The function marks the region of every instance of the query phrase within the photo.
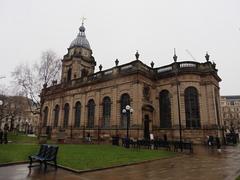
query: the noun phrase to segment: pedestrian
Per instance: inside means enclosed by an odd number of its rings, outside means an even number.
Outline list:
[[[167,134],[164,134],[163,138],[164,136],[164,141],[167,142]]]
[[[1,128],[0,129],[0,144],[4,143],[3,142],[3,132]]]
[[[7,144],[8,142],[7,136],[8,134],[9,127],[7,123],[4,125],[3,139],[4,143]]]
[[[213,145],[214,137],[213,136],[209,136],[208,145],[213,148],[213,147],[214,143]]]
[[[220,138],[217,136],[216,136],[215,140],[216,142],[217,150],[220,154],[221,152],[221,147]]]
[[[87,141],[90,142],[91,142],[91,137],[89,131],[87,134]]]

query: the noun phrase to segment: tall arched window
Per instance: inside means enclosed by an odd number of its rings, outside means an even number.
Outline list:
[[[110,124],[111,108],[111,99],[108,97],[104,97],[103,102],[103,122],[102,127],[107,128],[108,128]]]
[[[44,114],[43,119],[43,127],[47,126],[48,114],[48,108],[47,105],[44,109],[43,114]]]
[[[66,128],[67,128],[69,119],[69,110],[70,108],[68,103],[66,103],[64,107],[64,116],[63,127]]]
[[[120,99],[121,103],[120,109],[121,119],[121,127],[123,128],[127,128],[127,122],[130,121],[130,113],[123,114],[122,111],[122,110],[126,108],[126,105],[130,105],[130,96],[126,93],[121,96],[121,101]]]
[[[54,109],[54,127],[57,127],[58,126],[59,114],[59,109],[60,111],[59,105],[56,105]]]
[[[72,68],[69,68],[67,74],[67,81],[70,81],[71,79],[72,72]]]
[[[88,101],[88,106],[87,104],[88,108],[88,120],[87,127],[89,128],[93,128],[94,127],[94,123],[95,109],[95,103],[93,99],[92,99]]]
[[[170,95],[169,91],[166,90],[162,90],[159,94],[159,100],[160,116],[160,128],[170,128],[172,127],[171,118],[171,108]]]
[[[81,112],[81,104],[78,100],[78,102],[76,102],[75,107],[75,122],[74,126],[76,127],[80,127]]]
[[[188,87],[187,89],[186,87],[184,94],[185,101],[185,105],[186,123],[186,127],[191,128],[199,128],[201,126],[200,121],[200,115],[199,106],[198,93],[197,89],[194,87]]]

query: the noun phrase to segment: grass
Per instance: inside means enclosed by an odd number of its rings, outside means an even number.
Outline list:
[[[108,167],[112,166],[128,164],[148,160],[158,159],[166,157],[171,157],[175,155],[175,153],[169,151],[157,150],[152,150],[144,149],[138,150],[130,148],[128,149],[121,147],[109,145],[80,144],[59,144],[58,160],[58,164],[74,169],[78,170],[82,170],[100,168]],[[28,156],[32,155],[37,153],[39,149],[39,145],[37,143],[37,137],[29,137],[23,134],[15,135],[10,133],[8,139],[13,143],[5,144],[0,144],[0,164],[14,162],[24,161],[28,160]]]
[[[174,153],[168,151],[152,150],[142,149],[139,151],[135,149],[127,149],[122,147],[118,147],[109,145],[60,145],[59,156],[58,160],[59,164],[75,169],[81,170],[99,168],[126,164],[148,160],[157,159],[166,157],[170,157],[174,155]]]
[[[26,143],[37,144],[37,137],[30,137],[25,134],[21,133],[16,134],[18,135],[12,133],[8,133],[8,141],[11,141],[13,143]]]
[[[39,147],[38,145],[28,144],[0,144],[0,164],[5,163],[16,162],[28,160],[28,156],[36,152],[38,152],[37,151]]]

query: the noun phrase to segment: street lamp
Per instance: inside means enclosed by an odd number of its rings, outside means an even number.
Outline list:
[[[129,127],[130,121],[129,123],[130,119],[130,114],[134,113],[133,112],[133,110],[130,105],[126,105],[125,109],[122,109],[123,116],[124,115],[125,115],[127,119],[127,133],[126,144],[126,148],[129,148]]]
[[[29,124],[28,120],[25,120],[25,134],[28,134],[28,124],[29,126],[28,122]]]
[[[183,151],[182,142],[182,133],[181,118],[180,104],[179,89],[179,85],[180,83],[178,79],[178,69],[177,58],[175,50],[175,47],[174,50],[174,55],[173,57],[175,65],[175,76],[177,91],[177,100],[178,112],[179,128],[179,132],[180,144],[181,152]]]
[[[0,110],[1,110],[0,114],[1,112],[0,117],[0,129],[2,125],[3,111],[3,106],[2,108],[3,104],[3,100],[0,100],[0,107],[1,105]]]

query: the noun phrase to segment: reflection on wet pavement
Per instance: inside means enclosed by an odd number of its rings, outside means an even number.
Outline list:
[[[59,168],[56,172],[53,168],[49,167],[46,173],[42,170],[37,167],[33,168],[29,174],[29,169],[27,168],[27,164],[11,166],[1,167],[0,170],[0,179],[5,180],[9,179],[10,180],[29,179],[40,180],[73,180],[77,179],[82,180],[121,180],[125,179],[130,180],[143,180],[147,179],[156,180],[163,179],[170,180],[174,179],[199,180],[215,180],[228,179],[230,180],[235,179],[236,176],[240,174],[240,147],[227,147],[221,151],[223,153],[219,153],[214,149],[208,149],[201,146],[194,147],[194,155],[181,154],[177,157],[155,161],[148,163],[117,168],[99,171],[91,172],[80,174],[70,172]]]

